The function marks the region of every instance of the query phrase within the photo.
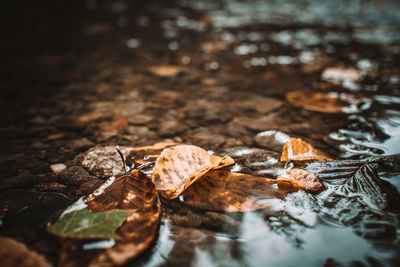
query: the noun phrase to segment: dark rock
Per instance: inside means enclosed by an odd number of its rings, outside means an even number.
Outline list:
[[[0,189],[1,191],[11,189],[21,188],[25,188],[30,186],[34,184],[38,180],[35,175],[33,175],[29,172],[25,170],[23,170],[19,175],[1,180],[0,181]]]
[[[86,149],[94,145],[93,142],[92,142],[86,138],[80,138],[82,139],[77,139],[73,140],[68,143],[68,147],[73,150],[77,151],[81,151]]]
[[[186,126],[180,122],[173,120],[165,120],[167,121],[162,120],[158,129],[158,134],[159,132],[160,136],[170,136],[175,135],[182,132],[186,130]]]
[[[267,131],[261,132],[256,135],[254,139],[255,143],[261,147],[278,152],[281,152],[283,148],[284,143],[285,143],[290,140],[290,136],[282,132],[274,130],[269,130]]]
[[[70,166],[62,171],[59,176],[59,180],[63,183],[67,184],[68,185],[80,185],[96,178],[88,173],[83,167],[77,166]]]
[[[47,219],[50,215],[58,210],[66,207],[74,201],[72,199],[63,194],[54,192],[36,192],[24,190],[10,190],[0,194],[0,199],[8,205],[8,210],[3,220],[5,226],[9,225],[13,225],[29,227],[36,225]]]
[[[76,191],[76,195],[79,196],[85,195],[86,196],[93,192],[96,189],[102,184],[104,183],[104,181],[100,179],[94,178],[93,179],[84,183],[80,185],[79,189]]]

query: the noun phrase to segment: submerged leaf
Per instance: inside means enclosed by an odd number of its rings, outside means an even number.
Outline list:
[[[331,158],[323,152],[316,149],[306,142],[301,139],[297,138],[292,138],[285,143],[283,149],[280,161],[298,161],[321,160],[331,160]]]
[[[274,179],[259,177],[246,174],[234,173],[227,171],[211,171],[206,174],[197,182],[187,189],[184,194],[184,199],[187,204],[204,209],[228,212],[242,212],[264,208],[270,205],[267,200],[270,199],[283,198],[289,193],[296,190],[292,188],[277,189],[276,182]]]
[[[145,174],[138,170],[134,170],[127,175],[123,175],[115,177],[111,177],[101,186],[85,199],[85,205],[87,205],[87,209],[94,212],[93,214],[106,214],[118,212],[127,212],[126,217],[121,226],[114,231],[114,236],[118,237],[116,243],[108,247],[89,252],[83,252],[83,243],[77,243],[71,244],[71,241],[67,241],[63,247],[63,254],[61,258],[60,266],[112,266],[121,265],[134,258],[147,249],[156,235],[159,227],[160,217],[160,206],[157,193],[153,184]],[[109,238],[110,236],[104,236],[101,238]]]
[[[323,186],[319,179],[313,174],[303,169],[299,169],[295,168],[285,172],[283,175],[278,177],[277,179],[277,183],[279,187],[285,187],[289,185],[309,192],[316,192],[320,191],[323,187]]]
[[[172,199],[177,197],[183,193],[188,187],[198,179],[211,170],[218,169],[234,164],[233,159],[228,156],[222,157],[211,155],[206,151],[199,147],[191,145],[180,145],[165,149],[158,158],[153,171],[152,180],[158,190],[165,198]]]
[[[339,113],[343,112],[343,109],[349,106],[349,103],[342,101],[338,96],[330,94],[324,93],[317,93],[295,92],[287,92],[286,95],[286,100],[296,107],[300,107],[308,110],[326,113]]]
[[[319,177],[325,186],[334,188],[339,193],[348,197],[354,197],[362,199],[364,203],[375,209],[383,209],[387,207],[393,194],[393,192],[387,183],[379,178],[378,171],[382,169],[388,171],[388,166],[400,166],[400,155],[393,155],[359,160],[336,160],[327,162],[323,161],[319,161],[312,163],[307,166],[307,170]],[[396,169],[392,169],[391,172],[396,171]]]
[[[116,238],[115,231],[124,221],[130,213],[129,211],[119,210],[113,210],[102,212],[92,212],[86,209],[81,209],[65,214],[54,224],[48,228],[49,232],[64,238],[76,238],[80,239],[101,238]]]

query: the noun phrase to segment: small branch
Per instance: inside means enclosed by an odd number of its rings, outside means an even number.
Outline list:
[[[125,158],[123,154],[118,145],[117,144],[116,149],[120,156],[123,163],[124,173],[125,171],[125,173],[129,171],[129,168],[127,167]]]

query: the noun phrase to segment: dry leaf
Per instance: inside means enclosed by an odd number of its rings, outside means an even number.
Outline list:
[[[138,170],[134,170],[129,174],[110,178],[102,185],[90,195],[84,201],[90,211],[97,213],[103,213],[109,211],[129,211],[129,214],[120,227],[116,229],[115,236],[117,236],[116,243],[110,247],[93,251],[82,251],[83,246],[82,242],[73,243],[69,240],[64,241],[63,251],[60,262],[60,266],[119,266],[136,257],[148,248],[158,231],[160,219],[160,206],[157,193],[153,184],[145,174]]]
[[[121,132],[129,126],[129,123],[127,119],[123,118],[119,118],[111,122],[111,124],[105,128],[105,131],[112,132]]]
[[[320,160],[331,160],[331,158],[325,153],[314,148],[309,144],[301,139],[297,138],[292,138],[285,143],[283,149],[280,161],[297,161]]]
[[[152,180],[158,191],[160,191],[163,196],[169,199],[175,198],[182,194],[185,190],[187,188],[198,179],[209,171],[215,169],[219,169],[234,164],[233,159],[228,156],[222,157],[211,155],[206,151],[199,147],[191,145],[181,145],[165,149],[158,158],[153,171]]]
[[[160,65],[158,66],[153,66],[148,68],[149,72],[150,72],[155,75],[161,77],[171,77],[175,76],[180,73],[181,69],[177,66],[171,65]]]
[[[19,267],[19,266],[24,267],[48,267],[50,266],[46,261],[44,257],[35,252],[28,249],[24,244],[17,241],[11,238],[4,237],[0,237],[0,262],[2,266]]]
[[[279,187],[287,187],[288,185],[297,188],[310,192],[316,192],[320,191],[323,187],[323,186],[319,179],[313,174],[303,169],[299,169],[295,168],[287,171],[281,176],[280,175],[277,179],[277,183]]]
[[[264,208],[268,206],[268,199],[284,198],[288,193],[296,191],[292,188],[277,189],[276,182],[274,179],[259,177],[246,174],[234,173],[227,171],[211,171],[206,174],[197,182],[188,188],[184,194],[184,199],[187,204],[204,209],[228,212],[242,212]]]
[[[329,94],[325,93],[316,93],[294,92],[286,92],[286,100],[295,106],[303,108],[308,110],[326,113],[340,113],[344,111],[342,110],[350,105],[342,100],[336,95]]]

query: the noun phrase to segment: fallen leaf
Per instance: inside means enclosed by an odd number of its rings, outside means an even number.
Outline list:
[[[129,123],[127,119],[123,118],[119,118],[111,122],[111,124],[105,128],[105,131],[112,132],[121,132],[129,126]]]
[[[347,197],[354,197],[363,200],[364,203],[373,208],[382,210],[389,206],[390,200],[395,194],[387,182],[379,178],[378,172],[383,170],[393,172],[398,171],[400,168],[386,168],[389,166],[400,166],[400,155],[392,155],[359,160],[348,160],[320,161],[313,162],[306,167],[307,171],[316,175],[323,183],[327,188],[332,188],[337,192]]]
[[[43,256],[35,252],[28,249],[25,244],[21,243],[14,239],[6,237],[0,237],[0,262],[2,266],[25,267],[49,267],[50,265],[48,264]]]
[[[176,198],[180,195],[193,183],[198,179],[211,170],[218,169],[234,164],[233,159],[228,156],[222,157],[211,155],[206,151],[199,147],[191,145],[180,145],[164,149],[163,151],[157,160],[153,171],[152,180],[158,190],[165,198],[170,199]]]
[[[234,173],[227,171],[211,171],[206,174],[198,181],[187,189],[184,194],[184,200],[186,204],[207,210],[211,210],[227,212],[241,212],[265,208],[271,204],[267,201],[270,199],[284,198],[287,194],[296,190],[292,188],[277,189],[276,180],[267,178],[253,176],[248,174]]]
[[[119,210],[114,210],[102,212],[92,212],[87,209],[82,209],[80,210],[76,210],[63,215],[57,222],[49,227],[48,231],[63,238],[88,239],[92,238],[97,239],[104,239],[117,238],[114,232],[122,224],[129,214],[129,211]]]
[[[277,179],[277,183],[280,188],[283,187],[292,186],[296,188],[310,192],[316,192],[320,191],[323,187],[323,185],[317,177],[313,174],[303,169],[294,168],[285,172],[283,175],[278,177]]]
[[[286,96],[286,100],[296,107],[300,107],[308,110],[326,113],[339,113],[343,112],[343,109],[349,106],[349,103],[341,100],[336,94],[322,93],[290,92],[287,92],[285,96]]]
[[[148,68],[149,72],[150,72],[155,75],[161,77],[173,77],[180,73],[181,69],[177,66],[171,65],[160,65],[158,66],[153,66]]]
[[[89,229],[84,229],[84,237],[89,238],[96,237],[102,239],[107,239],[114,237],[114,242],[106,248],[98,249],[88,252],[83,250],[85,244],[78,240],[71,244],[70,238],[81,239],[83,234],[82,231],[77,231],[72,227],[74,235],[68,235],[69,240],[65,240],[62,253],[60,266],[119,266],[136,257],[144,251],[149,246],[156,235],[159,227],[160,217],[160,206],[157,193],[153,184],[145,174],[138,170],[134,170],[128,174],[110,178],[83,201],[83,207],[87,212],[75,213],[76,208],[72,207],[68,210],[72,211],[70,218],[66,218],[68,224],[72,224],[74,220],[87,227],[91,223],[90,233],[88,234]],[[64,220],[68,213],[61,216],[60,220]],[[61,229],[69,229],[68,225],[61,227]],[[103,221],[103,226],[98,222]],[[91,216],[86,218],[86,222],[84,216]],[[60,237],[65,237],[62,233]],[[106,228],[104,224],[108,224]]]
[[[318,150],[314,148],[309,144],[301,139],[297,138],[292,138],[284,144],[280,161],[298,161],[321,160],[331,160],[331,158],[323,152]]]

